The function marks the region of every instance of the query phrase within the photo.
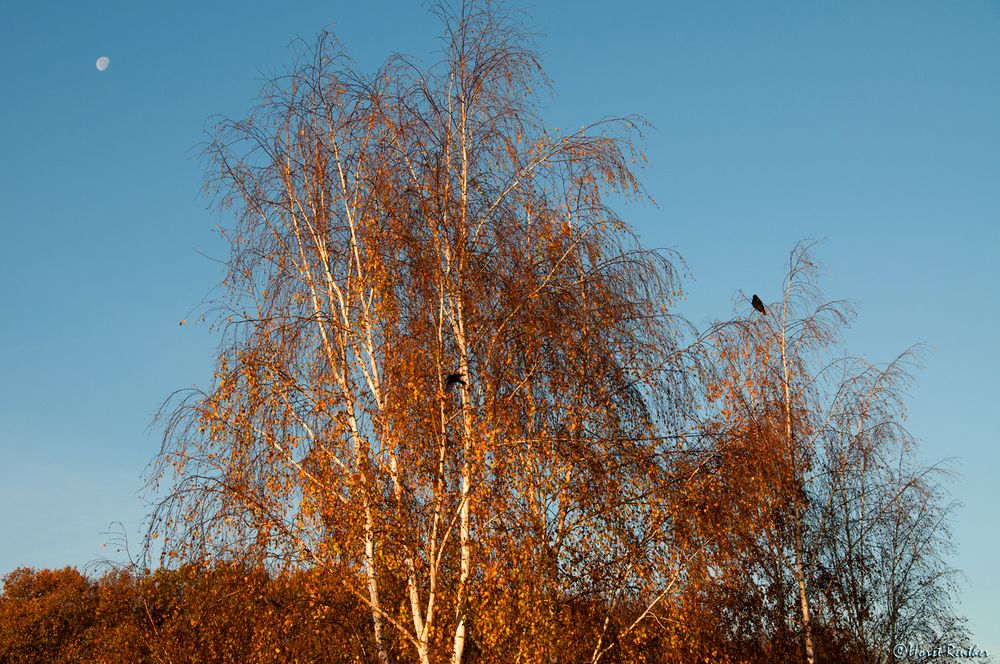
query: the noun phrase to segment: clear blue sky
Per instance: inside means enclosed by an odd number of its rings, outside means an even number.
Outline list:
[[[627,212],[647,245],[676,248],[694,273],[682,310],[697,321],[729,315],[737,288],[776,300],[788,251],[802,237],[828,238],[818,251],[827,295],[858,300],[861,316],[849,336],[851,350],[885,361],[916,341],[931,349],[910,400],[910,428],[923,442],[924,461],[956,457],[962,478],[952,489],[964,506],[955,520],[956,564],[965,571],[964,604],[979,644],[1000,652],[997,622],[1000,467],[997,420],[997,288],[1000,272],[1000,2],[984,0],[642,2],[540,3],[529,9],[556,92],[544,113],[555,126],[572,127],[609,114],[640,113],[653,122],[644,182],[660,204]],[[197,253],[223,258],[224,249],[210,229],[220,221],[198,194],[203,167],[195,156],[209,114],[241,115],[251,106],[262,76],[290,62],[289,42],[332,26],[363,69],[370,70],[393,50],[427,57],[438,31],[434,19],[417,2],[64,2],[0,4],[0,193],[0,534],[0,574],[19,566],[83,565],[104,554],[109,523],[120,520],[135,541],[147,508],[137,496],[143,468],[158,450],[158,437],[145,433],[153,412],[170,390],[210,380],[214,342],[205,326],[177,326],[221,278],[218,266]],[[112,58],[106,73],[94,68],[101,54]]]

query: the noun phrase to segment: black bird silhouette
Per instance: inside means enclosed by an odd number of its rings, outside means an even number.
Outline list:
[[[459,373],[452,373],[450,374],[446,374],[445,391],[451,391],[453,387],[457,384],[466,385],[463,374]]]
[[[762,301],[758,296],[759,295],[754,294],[752,298],[752,307],[763,315],[767,315],[766,309]]]

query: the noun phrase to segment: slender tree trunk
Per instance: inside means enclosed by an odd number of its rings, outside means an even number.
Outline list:
[[[460,530],[460,574],[456,606],[456,625],[453,655],[453,664],[461,664],[466,642],[466,625],[469,579],[471,575],[471,544],[470,517],[472,458],[472,425],[470,391],[471,376],[469,372],[468,351],[461,284],[464,259],[463,255],[458,257],[459,263],[458,285],[453,302],[453,326],[460,357],[460,369],[467,382],[461,389],[463,428],[463,457],[461,475],[460,512],[459,518]],[[467,108],[464,96],[464,81],[462,81],[462,91],[459,105],[460,115],[461,162],[460,189],[461,203],[460,246],[464,251],[466,243],[465,231],[468,227],[468,177]]]
[[[383,633],[383,618],[380,611],[381,607],[379,598],[377,581],[375,573],[375,552],[374,529],[370,508],[366,507],[365,538],[365,568],[368,584],[369,599],[372,607],[373,629],[380,664],[388,664],[389,660],[384,644]]]
[[[461,664],[466,640],[466,624],[468,589],[468,583],[471,573],[471,542],[470,517],[472,458],[472,433],[469,390],[467,385],[462,387],[463,433],[463,457],[461,475],[461,486],[459,515],[460,539],[460,573],[456,606],[456,624],[453,655],[453,664]],[[461,333],[457,335],[462,357],[462,370],[468,381],[469,375],[463,326],[458,324],[457,328]]]
[[[383,635],[383,626],[384,620],[379,597],[376,564],[376,552],[375,525],[372,506],[368,495],[363,495],[363,502],[365,517],[364,535],[365,543],[365,553],[364,564],[372,615],[374,636],[380,664],[388,664],[389,660],[385,647]],[[359,431],[353,409],[349,409],[348,418],[350,428],[356,448],[356,459],[357,469],[363,477],[367,475],[364,470],[365,458],[363,452],[363,439]],[[341,380],[341,387],[345,395],[349,394],[346,381]],[[360,490],[364,492],[369,488],[367,480]]]
[[[794,507],[794,573],[799,592],[800,614],[803,631],[806,660],[807,664],[814,664],[815,660],[809,601],[807,590],[802,535],[803,521],[803,505],[799,502],[800,496],[792,496]],[[789,368],[786,342],[788,310],[790,291],[786,290],[782,315],[780,342],[784,404],[785,434],[792,467],[793,482],[795,487],[799,487],[799,463],[792,427],[792,399],[790,387],[791,376]],[[791,280],[789,280],[789,290],[791,286]]]
[[[463,464],[462,488],[461,493],[462,501],[460,520],[461,566],[457,611],[457,623],[455,632],[453,664],[461,664],[466,640],[466,621],[467,585],[471,570],[471,557],[469,517],[469,495],[471,484],[469,473],[469,465],[466,460]]]
[[[797,507],[796,512],[795,535],[795,573],[799,594],[801,617],[804,635],[804,645],[807,664],[814,664],[815,660],[812,627],[803,556],[803,549],[801,531],[801,512]]]

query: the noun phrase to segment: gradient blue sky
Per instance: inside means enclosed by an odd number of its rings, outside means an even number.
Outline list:
[[[963,505],[955,521],[956,565],[965,571],[964,602],[978,644],[1000,652],[997,507],[1000,503],[996,329],[1000,326],[995,290],[1000,278],[1000,3],[987,0],[682,2],[554,3],[527,5],[556,92],[543,113],[554,126],[573,127],[606,115],[641,113],[657,127],[647,135],[649,166],[642,179],[659,204],[626,211],[647,245],[677,249],[694,274],[681,310],[697,321],[729,316],[737,288],[777,299],[789,249],[802,237],[827,238],[817,252],[828,297],[856,299],[861,317],[848,336],[851,350],[885,361],[917,341],[931,348],[910,401],[910,426],[928,463],[953,456],[962,477],[952,488]],[[331,26],[363,69],[370,71],[392,50],[429,58],[439,26],[419,2],[120,2],[103,1],[0,4],[0,193],[0,575],[18,566],[82,565],[112,551],[102,548],[110,522],[121,521],[136,545],[147,506],[137,496],[144,466],[158,450],[158,435],[145,432],[155,409],[173,388],[208,384],[215,342],[205,326],[177,326],[220,279],[219,266],[197,253],[222,258],[225,250],[211,230],[221,220],[198,194],[203,167],[195,156],[210,114],[243,115],[254,99],[262,76],[282,69],[291,59],[290,42]],[[100,55],[112,58],[108,72],[94,68]]]

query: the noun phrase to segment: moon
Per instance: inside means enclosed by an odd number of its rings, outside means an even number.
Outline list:
[[[110,59],[106,56],[102,56],[97,59],[96,63],[96,67],[99,72],[102,72],[109,68],[110,63]]]

